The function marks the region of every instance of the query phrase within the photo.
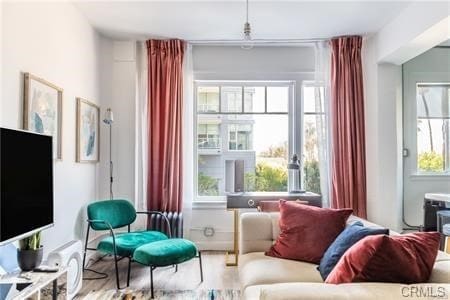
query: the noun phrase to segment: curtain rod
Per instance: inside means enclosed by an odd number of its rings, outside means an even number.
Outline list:
[[[330,40],[328,39],[253,39],[250,41],[227,39],[221,40],[187,40],[188,43],[195,45],[243,45],[247,44],[260,45],[269,45],[274,44],[272,45],[285,44],[311,44],[319,42],[325,42]]]

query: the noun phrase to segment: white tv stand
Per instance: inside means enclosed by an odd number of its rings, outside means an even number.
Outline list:
[[[61,268],[58,272],[50,273],[25,272],[21,273],[11,274],[4,275],[0,277],[0,283],[4,288],[10,285],[9,292],[6,297],[7,300],[17,300],[21,299],[38,300],[52,300],[67,299],[67,268]],[[25,273],[30,276],[29,280],[18,276]],[[30,284],[22,289],[19,290],[16,288],[23,284],[23,285]]]

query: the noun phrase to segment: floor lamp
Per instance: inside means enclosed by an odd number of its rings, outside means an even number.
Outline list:
[[[105,118],[104,116],[103,122],[107,125],[109,125],[109,157],[110,177],[110,198],[112,201],[113,197],[113,172],[112,151],[112,124],[114,120],[113,119],[113,113],[111,109],[112,108],[108,108],[105,113]]]

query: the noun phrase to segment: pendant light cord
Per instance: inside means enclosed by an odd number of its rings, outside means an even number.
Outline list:
[[[246,21],[248,24],[248,20],[249,10],[248,8],[249,4],[249,0],[246,0]]]

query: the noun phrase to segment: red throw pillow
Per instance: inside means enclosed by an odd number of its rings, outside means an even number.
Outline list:
[[[280,208],[280,219],[279,223],[280,229],[280,234],[275,243],[270,250],[266,252],[266,255],[283,258],[310,262],[318,264],[326,250],[335,239],[344,229],[346,225],[346,221],[352,212],[352,209],[333,209],[321,208],[300,204],[293,201],[280,200],[279,206]]]
[[[379,235],[369,236],[365,237],[350,248],[346,252],[341,258],[333,270],[326,279],[326,283],[331,283],[336,284],[354,282],[381,282],[402,283],[406,284],[426,282],[429,278],[436,258],[439,246],[440,236],[439,232],[421,232],[395,236]]]

